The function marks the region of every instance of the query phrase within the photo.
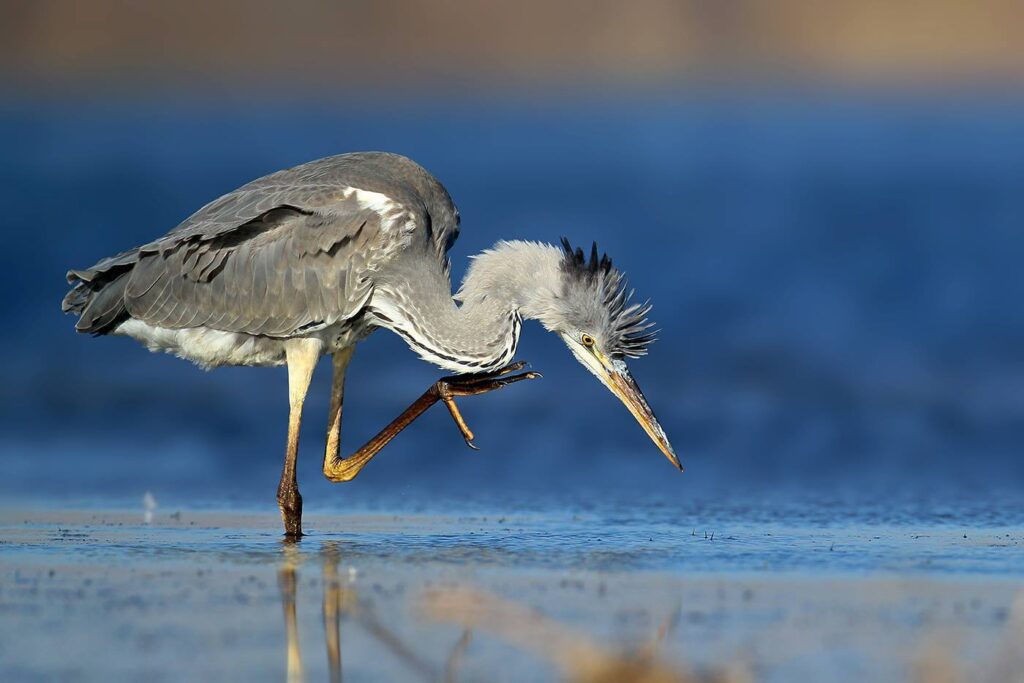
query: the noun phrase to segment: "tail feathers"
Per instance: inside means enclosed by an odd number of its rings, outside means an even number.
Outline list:
[[[63,300],[62,309],[66,312],[76,313],[80,316],[76,326],[77,332],[101,335],[111,332],[122,322],[129,318],[124,296],[130,271],[126,271],[112,279],[100,282],[90,282],[76,277],[77,273],[69,273],[69,281],[74,282],[74,286]]]
[[[90,288],[83,282],[75,282],[71,290],[67,293],[62,302],[62,312],[69,313],[81,314],[88,303],[90,294]]]

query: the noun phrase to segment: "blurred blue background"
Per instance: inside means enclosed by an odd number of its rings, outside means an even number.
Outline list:
[[[316,376],[306,409],[299,474],[308,509],[439,494],[485,500],[539,497],[552,501],[646,497],[671,502],[704,497],[785,495],[930,499],[1015,497],[1024,483],[1024,278],[1024,94],[1017,74],[967,60],[962,80],[928,82],[925,56],[835,57],[819,73],[722,71],[680,54],[608,68],[599,54],[545,78],[546,61],[496,76],[503,63],[456,67],[450,53],[428,74],[395,66],[385,77],[316,84],[317,73],[253,72],[239,82],[237,64],[212,61],[209,71],[175,62],[129,62],[112,38],[109,61],[130,65],[110,74],[101,58],[87,63],[8,60],[0,109],[4,296],[1,300],[0,493],[7,499],[134,502],[148,489],[160,499],[201,504],[272,503],[283,451],[287,409],[284,369],[223,368],[206,374],[173,357],[150,354],[129,339],[78,336],[60,309],[66,271],[161,235],[207,201],[257,176],[315,158],[352,150],[388,150],[411,156],[441,178],[462,210],[463,232],[451,254],[457,282],[471,255],[503,238],[595,240],[626,271],[639,296],[652,299],[661,339],[632,368],[687,466],[676,474],[622,407],[571,359],[561,342],[535,325],[526,326],[519,352],[545,379],[462,403],[482,452],[467,450],[443,410],[434,410],[398,438],[352,485],[332,487],[319,476],[330,377],[325,363]],[[350,453],[424,390],[439,374],[385,331],[361,344],[350,371],[342,443]],[[322,73],[355,72],[360,64],[319,62]]]

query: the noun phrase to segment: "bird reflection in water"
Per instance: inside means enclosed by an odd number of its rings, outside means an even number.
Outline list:
[[[420,679],[433,682],[437,681],[454,682],[457,670],[470,641],[469,631],[464,632],[451,650],[443,667],[437,667],[417,653],[394,633],[381,623],[369,603],[360,601],[351,579],[341,579],[338,570],[342,554],[339,542],[324,542],[320,555],[322,562],[322,610],[329,678],[332,683],[341,683],[342,676],[341,620],[343,616],[357,624],[379,642]],[[283,560],[277,574],[283,609],[286,640],[286,680],[290,683],[300,683],[306,680],[299,641],[297,606],[298,569],[303,559],[296,542],[286,540],[283,544]]]
[[[493,636],[553,664],[563,680],[575,683],[703,683],[738,683],[749,680],[749,676],[741,670],[700,674],[688,672],[658,656],[658,647],[676,626],[679,616],[678,610],[665,619],[647,643],[635,651],[622,651],[598,642],[581,633],[524,605],[503,599],[487,592],[466,588],[427,591],[420,603],[421,610],[428,619],[445,623],[452,623]]]
[[[360,601],[351,578],[340,578],[338,570],[342,554],[339,542],[325,542],[320,553],[322,564],[322,611],[329,679],[333,683],[342,682],[341,619],[357,625],[382,645],[419,680],[455,683],[474,631],[485,633],[553,664],[562,679],[576,683],[606,683],[626,681],[641,683],[738,683],[750,678],[741,670],[698,674],[684,670],[659,656],[658,648],[675,627],[679,616],[678,610],[665,619],[646,644],[634,651],[610,648],[531,608],[482,591],[461,587],[426,592],[419,602],[420,612],[428,621],[461,625],[462,633],[440,667],[421,655],[379,621],[370,601]],[[283,559],[278,575],[285,624],[288,683],[299,683],[305,679],[298,629],[297,608],[298,569],[303,558],[296,544],[286,541],[283,546]]]
[[[352,578],[339,576],[342,544],[325,541],[319,556],[322,562],[322,611],[329,676],[331,683],[342,682],[341,618],[365,631],[410,672],[413,680],[456,682],[474,633],[486,635],[552,664],[560,679],[572,683],[740,683],[752,680],[749,667],[739,664],[702,672],[667,660],[659,650],[678,623],[679,610],[667,617],[645,643],[632,649],[607,645],[529,607],[485,591],[462,587],[429,590],[420,595],[417,605],[420,616],[429,622],[460,626],[463,632],[439,666],[421,655],[380,622],[370,601],[359,600]],[[305,680],[297,617],[298,570],[304,558],[295,543],[285,542],[278,575],[286,637],[287,682],[296,683]],[[1004,641],[985,664],[988,671],[1006,674],[984,680],[1017,680],[1013,673],[1023,669],[1019,643],[1024,641],[1024,592],[1018,594],[1006,623]],[[943,681],[976,680],[983,677],[960,677],[949,642],[935,636],[923,638],[922,648],[911,667],[914,681]],[[472,680],[488,680],[476,673]]]
[[[298,683],[304,680],[304,676],[298,634],[296,601],[297,585],[297,576],[296,567],[299,563],[299,556],[294,544],[286,543],[284,547],[284,560],[278,572],[278,581],[281,594],[284,616],[287,650],[287,673],[286,680],[290,683]]]

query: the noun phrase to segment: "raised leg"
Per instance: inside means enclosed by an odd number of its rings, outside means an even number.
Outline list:
[[[290,410],[287,445],[285,459],[277,494],[277,498],[284,523],[286,536],[294,538],[302,537],[301,523],[302,501],[296,478],[296,463],[303,406],[315,366],[319,358],[322,345],[320,341],[309,339],[296,339],[287,341],[286,350],[286,358],[289,381],[289,398]]]
[[[332,402],[323,471],[326,478],[333,482],[351,481],[375,455],[406,427],[438,401],[444,402],[469,447],[476,449],[473,443],[474,437],[461,415],[455,403],[455,397],[482,394],[522,380],[540,378],[541,374],[534,372],[512,374],[526,367],[524,362],[515,363],[492,373],[456,376],[443,378],[433,385],[400,415],[354,454],[344,459],[339,456],[341,418],[343,405],[344,375],[351,357],[351,350],[335,354]]]

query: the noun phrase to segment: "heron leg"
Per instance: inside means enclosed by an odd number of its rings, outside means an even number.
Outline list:
[[[336,351],[332,357],[333,365],[332,388],[324,466],[325,476],[331,462],[339,457],[340,449],[340,433],[343,407],[345,374],[354,352],[354,346]]]
[[[296,476],[296,464],[303,407],[315,366],[319,358],[322,344],[319,340],[307,339],[290,339],[285,348],[289,382],[289,398],[290,410],[288,435],[285,459],[277,494],[277,498],[283,519],[286,536],[297,538],[302,536],[301,526],[302,500],[298,487]]]
[[[445,404],[468,445],[475,449],[472,431],[468,428],[455,403],[456,397],[477,395],[498,389],[523,380],[540,378],[541,374],[534,372],[512,374],[526,367],[526,362],[517,362],[491,373],[445,377],[437,381],[401,414],[355,453],[346,458],[339,457],[340,431],[345,371],[352,354],[350,349],[345,356],[340,352],[335,354],[332,403],[323,472],[327,479],[335,483],[351,481],[373,457],[396,436],[430,407],[439,401]]]

